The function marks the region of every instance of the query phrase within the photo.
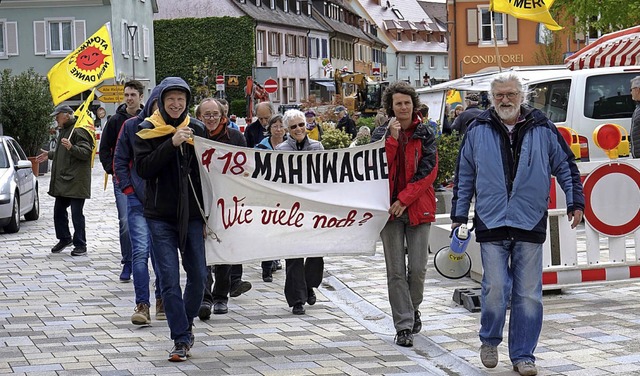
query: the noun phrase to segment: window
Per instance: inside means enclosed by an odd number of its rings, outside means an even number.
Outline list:
[[[587,78],[586,85],[584,113],[585,117],[595,119],[608,119],[631,118],[635,108],[635,102],[632,100],[630,92],[630,80],[635,77],[638,73],[618,73],[620,74],[595,75]]]
[[[261,52],[263,51],[264,45],[264,31],[260,30],[256,32],[256,51]]]
[[[292,57],[296,56],[296,36],[294,35],[289,34],[285,34],[285,52],[286,56],[288,56]]]
[[[4,32],[5,24],[4,22],[0,22],[0,56],[2,56],[6,55],[6,49],[4,40],[5,38],[6,33]]]
[[[396,41],[401,41],[402,39],[402,34],[399,30],[396,34]]]
[[[449,67],[449,60],[448,56],[444,55],[446,56],[443,56],[444,61],[443,66],[445,69]]]
[[[73,44],[72,21],[64,21],[49,21],[48,25],[49,39],[49,51],[52,53],[69,54],[73,49]]]
[[[429,65],[432,69],[436,67],[435,56],[430,56],[430,61]]]
[[[307,37],[305,36],[298,36],[297,38],[298,42],[297,49],[296,48],[297,56],[300,57],[307,57],[307,47],[306,49],[307,43]]]
[[[15,56],[19,55],[18,44],[18,33],[17,22],[8,22],[4,19],[0,19],[0,59],[7,59],[11,56]]]
[[[327,39],[322,39],[322,45],[321,58],[328,58],[328,44]]]
[[[530,85],[528,88],[529,93],[528,104],[544,112],[551,121],[556,122],[566,122],[571,80],[563,80],[544,82],[537,84]],[[591,110],[593,110],[593,102],[591,102]],[[584,99],[587,100],[588,96]]]
[[[295,102],[296,100],[296,92],[295,79],[289,79],[288,82],[288,100],[291,101]]]
[[[493,39],[494,35],[493,30],[491,26],[491,13],[488,8],[482,8],[479,13],[480,21],[481,43],[493,43]],[[495,35],[498,42],[505,42],[504,18],[505,14],[493,12],[493,26],[495,29]]]
[[[405,69],[406,69],[406,57],[405,55],[401,55],[400,57],[399,55],[400,60],[399,62],[400,68]]]
[[[307,90],[306,83],[306,79],[300,79],[299,83],[299,87],[300,101],[303,101],[306,96]]]
[[[269,32],[269,54],[275,56],[279,56],[281,53],[281,42],[280,35],[282,34],[275,32]]]

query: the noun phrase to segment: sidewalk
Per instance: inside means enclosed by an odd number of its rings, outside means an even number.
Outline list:
[[[380,243],[374,256],[325,258],[325,278],[318,292],[318,302],[302,316],[293,316],[283,297],[284,271],[275,272],[273,283],[262,283],[260,264],[245,265],[245,279],[253,283],[253,289],[238,298],[230,298],[228,315],[214,315],[206,322],[195,319],[196,342],[189,362],[171,363],[165,360],[172,344],[166,322],[153,320],[150,327],[133,326],[130,321],[134,306],[133,284],[119,282],[120,261],[116,215],[111,182],[106,191],[102,191],[103,169],[96,163],[93,174],[92,199],[85,204],[89,255],[85,257],[70,257],[68,248],[60,254],[50,254],[50,247],[56,243],[52,218],[53,199],[47,195],[49,175],[39,177],[41,216],[36,222],[23,222],[19,234],[0,234],[0,260],[7,266],[0,273],[0,373],[32,375],[160,375],[177,374],[200,375],[363,375],[377,374],[450,375],[516,375],[511,369],[505,342],[499,348],[501,361],[496,369],[488,370],[480,365],[478,332],[480,314],[470,312],[451,301],[454,288],[480,286],[469,279],[451,281],[438,276],[430,259],[422,308],[423,331],[415,339],[414,348],[402,348],[393,343],[394,332],[387,296],[384,260]],[[557,295],[545,295],[545,322],[536,355],[541,375],[640,375],[640,282],[627,281],[570,288]]]

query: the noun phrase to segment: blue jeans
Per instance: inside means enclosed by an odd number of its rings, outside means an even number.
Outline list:
[[[509,323],[509,355],[513,364],[526,360],[535,361],[533,353],[537,345],[542,326],[543,315],[542,292],[542,244],[506,240],[502,241],[481,243],[481,253],[483,268],[481,307],[481,326],[479,335],[481,342],[495,347],[502,342],[507,306],[511,298],[511,309]]]
[[[152,244],[148,226],[146,220],[143,216],[143,206],[134,193],[127,197],[127,217],[129,233],[132,247],[132,270],[136,304],[144,303],[150,306],[150,296],[149,285],[150,279],[148,265],[149,258],[151,255],[151,263],[155,271],[155,259],[152,249]],[[155,291],[155,295],[156,299],[161,298],[159,281],[156,272]]]
[[[120,248],[122,257],[121,262],[123,264],[131,264],[132,258],[132,247],[130,239],[127,221],[127,197],[119,188],[114,177],[113,179],[114,193],[119,223],[119,236]]]
[[[393,220],[389,220],[381,232],[385,258],[389,299],[395,328],[397,332],[408,329],[413,330],[415,314],[423,300],[424,286],[428,257],[428,242],[430,230],[430,224],[426,223],[415,226],[410,226],[407,209],[401,216]],[[405,254],[405,240],[406,239],[407,250]]]
[[[61,197],[56,197],[55,199],[53,216],[54,220],[54,225],[57,239],[62,240],[70,239],[72,238],[69,227],[69,222],[67,208],[71,207],[72,220],[74,229],[73,240],[74,247],[86,247],[85,216],[84,218],[83,209],[85,199]]]
[[[160,282],[161,291],[171,337],[175,343],[190,343],[190,328],[197,314],[202,301],[207,269],[206,268],[203,227],[203,220],[189,220],[187,242],[184,252],[181,256],[182,266],[186,273],[186,283],[183,296],[180,281],[180,260],[178,246],[178,228],[176,223],[146,218],[154,246],[153,251],[155,255],[156,269]]]

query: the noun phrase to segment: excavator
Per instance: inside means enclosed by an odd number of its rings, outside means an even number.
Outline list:
[[[334,83],[338,100],[343,105],[350,111],[360,111],[363,116],[374,116],[382,105],[382,94],[389,84],[387,81],[378,81],[362,73],[345,71],[337,68],[334,72]]]

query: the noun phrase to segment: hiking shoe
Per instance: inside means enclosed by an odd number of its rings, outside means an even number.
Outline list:
[[[149,305],[145,303],[140,303],[136,306],[134,314],[131,317],[131,322],[135,325],[147,325],[151,322],[149,309]]]
[[[228,312],[228,307],[226,302],[218,302],[214,303],[213,313],[216,314],[227,314]]]
[[[156,301],[156,312],[155,319],[158,320],[166,320],[166,314],[165,312],[162,298],[157,298]]]
[[[407,347],[412,347],[413,345],[413,335],[409,329],[398,331],[395,338],[395,343],[400,346]]]
[[[301,315],[305,314],[305,309],[303,305],[304,304],[299,303],[297,304],[295,304],[292,310],[292,313],[295,315]]]
[[[87,250],[86,247],[76,247],[70,252],[71,256],[82,256],[87,254]]]
[[[520,375],[525,376],[532,376],[537,375],[538,372],[534,362],[533,362],[529,360],[525,360],[513,365],[513,370],[519,373]]]
[[[198,316],[202,321],[210,319],[211,315],[211,304],[207,302],[202,302],[198,312]]]
[[[189,345],[185,343],[180,342],[175,344],[172,350],[169,355],[168,360],[172,362],[179,362],[186,361],[190,355],[189,351],[190,349]]]
[[[414,334],[416,334],[420,332],[422,328],[421,315],[420,311],[418,310],[417,309],[414,313],[414,322],[412,332]]]
[[[56,245],[52,247],[51,252],[54,253],[59,253],[65,248],[73,243],[73,240],[70,238],[66,239],[61,239]]]
[[[497,346],[493,346],[485,344],[482,344],[480,350],[480,357],[483,365],[488,368],[495,368],[498,363],[498,355]]]
[[[121,282],[127,282],[131,280],[132,268],[131,263],[124,263],[123,266],[122,271],[119,278]]]
[[[241,281],[235,288],[231,289],[230,293],[230,297],[237,297],[244,293],[248,291],[252,288],[252,284],[250,282],[246,281]]]

